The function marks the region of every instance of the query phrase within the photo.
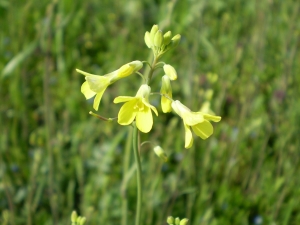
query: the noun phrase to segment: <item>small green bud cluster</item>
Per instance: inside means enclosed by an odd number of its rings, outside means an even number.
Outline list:
[[[172,37],[172,35],[171,31],[166,32],[164,35],[160,29],[159,31],[158,25],[153,25],[153,26],[150,32],[148,30],[145,34],[144,39],[146,44],[148,48],[151,48],[154,54],[155,58],[158,58],[167,51],[176,47],[180,41],[181,37],[180,34],[178,34]]]
[[[180,220],[180,218],[178,217],[174,219],[174,217],[170,216],[167,218],[167,223],[170,225],[187,225],[188,221],[188,219],[186,218],[184,218]]]
[[[73,211],[71,215],[71,219],[72,225],[84,225],[86,221],[86,218],[84,217],[78,216],[76,211]]]

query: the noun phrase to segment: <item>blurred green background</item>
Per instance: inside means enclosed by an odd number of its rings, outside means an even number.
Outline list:
[[[162,146],[170,157],[169,162],[164,163],[153,153],[151,145],[144,145],[142,151],[144,187],[143,211],[142,224],[164,224],[168,215],[190,218],[190,225],[269,224],[273,225],[300,224],[300,153],[299,149],[300,119],[300,52],[300,1],[260,0],[190,0],[186,1],[148,0],[94,0],[82,1],[0,0],[0,129],[0,223],[4,225],[70,224],[70,213],[75,209],[79,214],[87,217],[87,224],[124,224],[125,219],[133,225],[136,200],[136,183],[134,171],[130,168],[134,161],[128,144],[130,127],[119,126],[116,122],[107,123],[89,115],[93,101],[86,101],[79,89],[85,77],[75,72],[75,67],[96,74],[108,73],[133,60],[151,60],[152,54],[144,42],[144,33],[157,23],[164,32],[170,30],[183,36],[177,48],[167,53],[161,60],[174,66],[178,73],[178,80],[173,83],[173,98],[178,99],[194,111],[199,110],[208,92],[214,92],[210,105],[217,115],[222,116],[222,121],[214,124],[215,132],[207,141],[196,138],[193,147],[188,150],[184,149],[184,130],[181,120],[174,114],[162,114],[154,119],[154,129],[148,134],[141,134],[142,141],[149,140]],[[116,105],[111,102],[117,95],[134,95],[141,82],[139,76],[133,75],[109,87],[102,100],[99,113],[106,117],[115,117],[121,105]],[[161,74],[157,73],[152,86],[153,91],[159,91]],[[154,95],[150,101],[160,110],[160,99]],[[210,78],[214,73],[219,76],[215,83]]]

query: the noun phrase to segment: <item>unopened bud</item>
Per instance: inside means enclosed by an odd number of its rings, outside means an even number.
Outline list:
[[[185,218],[181,220],[179,225],[187,225],[188,221],[188,220],[189,219]]]
[[[75,223],[77,219],[77,215],[76,211],[73,211],[71,215],[71,222],[74,223]]]
[[[163,35],[161,30],[158,30],[155,35],[154,38],[154,45],[159,48],[162,46],[164,39]]]
[[[150,39],[150,34],[148,31],[145,33],[144,40],[148,48],[151,48],[153,44],[151,38]]]
[[[86,221],[86,217],[81,217],[79,221],[79,225],[84,225]]]
[[[174,222],[174,218],[172,216],[168,216],[167,221],[168,224],[173,224]]]
[[[180,42],[181,36],[182,35],[178,34],[174,36],[171,40],[171,42],[168,46],[168,48],[175,48],[178,44]]]
[[[178,217],[176,218],[175,219],[175,225],[180,225],[180,218]]]
[[[165,64],[163,67],[165,73],[170,79],[171,80],[176,80],[177,78],[177,73],[175,69],[170,65],[169,64]]]
[[[163,37],[164,39],[163,45],[164,44],[166,46],[171,42],[171,38],[172,34],[171,31],[169,31],[165,33]]]
[[[150,39],[152,42],[153,44],[154,40],[154,37],[156,33],[158,30],[158,25],[153,25],[153,26],[150,32]]]
[[[164,151],[160,146],[156,146],[155,148],[154,146],[154,151],[157,156],[162,159],[166,162],[168,161],[168,158]]]

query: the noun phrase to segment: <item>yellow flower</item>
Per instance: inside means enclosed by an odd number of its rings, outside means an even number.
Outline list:
[[[160,93],[169,96],[171,99],[172,97],[172,90],[169,77],[166,75],[165,74],[162,78],[162,84]],[[169,99],[163,96],[161,96],[161,103],[162,111],[165,113],[171,112],[172,109],[171,106],[172,101]]]
[[[192,127],[192,129],[196,135],[203,139],[207,139],[213,132],[213,127],[209,121],[210,120],[215,122],[219,122],[222,118],[218,116],[214,116],[206,113],[200,112],[193,112],[188,108],[181,103],[181,102],[177,100],[172,102],[172,107],[173,109],[183,120],[184,125],[185,129],[185,148],[190,148],[193,144],[193,138],[191,130]]]
[[[138,61],[133,61],[131,62],[126,64],[119,68],[119,69],[112,72],[108,74],[101,76],[92,74],[76,69],[76,71],[84,75],[86,80],[82,85],[81,87],[81,91],[88,100],[94,96],[95,96],[93,107],[96,111],[98,110],[101,99],[104,92],[108,86],[120,79],[128,76],[134,73],[140,69],[141,69],[143,65],[142,62]]]
[[[153,125],[153,121],[152,114],[151,110],[153,110],[156,115],[158,115],[156,108],[150,104],[148,99],[151,89],[148,85],[144,84],[139,89],[135,97],[125,96],[120,96],[114,99],[114,103],[126,102],[121,108],[118,114],[118,123],[122,125],[127,125],[131,124],[136,118],[136,125],[139,130],[144,133],[148,133],[151,129]]]

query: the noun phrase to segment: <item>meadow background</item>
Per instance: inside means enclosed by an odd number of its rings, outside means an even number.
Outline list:
[[[226,0],[171,0],[138,0],[38,1],[0,0],[0,211],[0,225],[70,224],[70,214],[75,209],[80,215],[87,216],[87,225],[102,224],[133,224],[136,200],[136,182],[133,167],[133,157],[129,144],[130,127],[119,126],[116,122],[107,123],[89,115],[93,101],[86,101],[79,89],[85,77],[75,72],[77,68],[96,74],[106,74],[133,60],[151,60],[152,53],[144,44],[144,33],[157,23],[164,32],[170,30],[183,36],[178,47],[165,55],[162,60],[174,66],[178,73],[178,80],[173,83],[173,96],[195,111],[199,110],[208,93],[212,90],[211,107],[223,120],[214,124],[215,131],[211,138],[205,141],[195,137],[194,146],[188,150],[184,149],[184,130],[181,120],[174,114],[166,114],[154,119],[154,129],[148,134],[141,134],[142,141],[150,140],[162,146],[170,157],[169,162],[164,163],[153,153],[151,145],[144,145],[142,152],[144,186],[143,213],[143,224],[163,225],[168,215],[190,218],[190,225],[237,225],[256,224],[287,225],[300,224],[300,138],[300,52],[300,1],[286,0]],[[134,95],[141,82],[137,75],[133,75],[108,88],[101,103],[99,114],[108,117],[116,117],[120,106],[111,102],[117,95]],[[154,96],[150,100],[160,109],[160,99]],[[160,85],[157,77],[152,90],[159,90]],[[218,74],[218,80],[213,80],[214,74]]]

